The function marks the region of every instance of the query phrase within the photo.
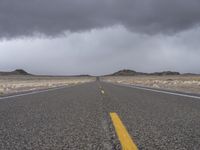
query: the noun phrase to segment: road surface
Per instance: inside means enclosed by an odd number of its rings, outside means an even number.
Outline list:
[[[122,144],[116,130],[110,114],[114,112],[118,115],[126,129],[132,140],[137,146],[139,150],[200,150],[200,99],[178,95],[175,95],[130,87],[121,86],[97,81],[80,85],[25,95],[9,97],[0,99],[0,150],[7,150],[62,150],[110,150],[121,149]]]

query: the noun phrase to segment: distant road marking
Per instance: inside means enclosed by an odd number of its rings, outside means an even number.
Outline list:
[[[104,90],[101,90],[101,93],[104,94],[105,94]]]
[[[57,87],[43,90],[35,91],[29,91],[31,92],[27,91],[29,93],[18,94],[4,97],[0,97],[0,100],[12,98],[24,96],[29,95],[37,94],[46,92],[51,91],[62,89],[69,87],[71,86],[60,86],[62,87]]]
[[[116,113],[112,112],[113,113],[110,113],[111,118],[116,131],[118,137],[122,147],[122,150],[138,150],[137,146],[136,145],[131,138],[131,137],[127,131],[125,127],[119,117]]]
[[[160,93],[162,93],[166,94],[179,96],[191,98],[200,99],[200,96],[196,96],[184,94],[172,92],[159,90],[155,89],[152,89],[144,87],[137,86],[131,85],[133,86],[129,85],[119,84],[114,84],[116,85],[120,85],[121,86],[133,88],[138,89],[149,91]]]

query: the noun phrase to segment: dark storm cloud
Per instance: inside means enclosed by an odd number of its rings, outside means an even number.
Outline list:
[[[112,26],[112,27],[101,29],[94,29],[88,32],[70,33],[66,36],[61,36],[50,39],[51,38],[35,38],[30,37],[8,40],[2,40],[0,43],[0,70],[10,71],[20,67],[31,73],[36,74],[67,75],[80,74],[103,75],[115,72],[121,69],[131,69],[143,72],[151,72],[167,70],[178,71],[183,73],[185,72],[200,73],[199,65],[200,63],[200,46],[199,42],[200,36],[200,27],[198,28],[192,29],[172,35],[154,34],[156,35],[147,35],[131,32],[122,26]]]
[[[200,21],[200,0],[0,0],[0,38],[10,38],[20,36],[30,36],[37,33],[53,36],[60,34],[67,30],[67,31],[76,32],[111,26],[116,24],[120,24],[135,32],[140,32],[149,34],[164,33],[172,33],[177,32],[194,27],[199,25]]]

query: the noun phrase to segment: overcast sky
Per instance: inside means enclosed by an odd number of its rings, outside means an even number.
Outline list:
[[[0,0],[0,70],[5,71],[9,71],[18,68],[24,69],[31,73],[40,74],[62,75],[83,74],[101,75],[124,69],[132,69],[137,71],[150,72],[168,70],[183,72],[187,72],[200,73],[200,0]]]

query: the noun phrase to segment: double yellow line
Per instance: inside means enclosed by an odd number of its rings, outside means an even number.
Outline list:
[[[138,150],[137,146],[136,145],[131,138],[131,137],[127,131],[125,127],[119,117],[116,113],[110,113],[111,118],[116,131],[118,137],[122,147],[122,150]]]

